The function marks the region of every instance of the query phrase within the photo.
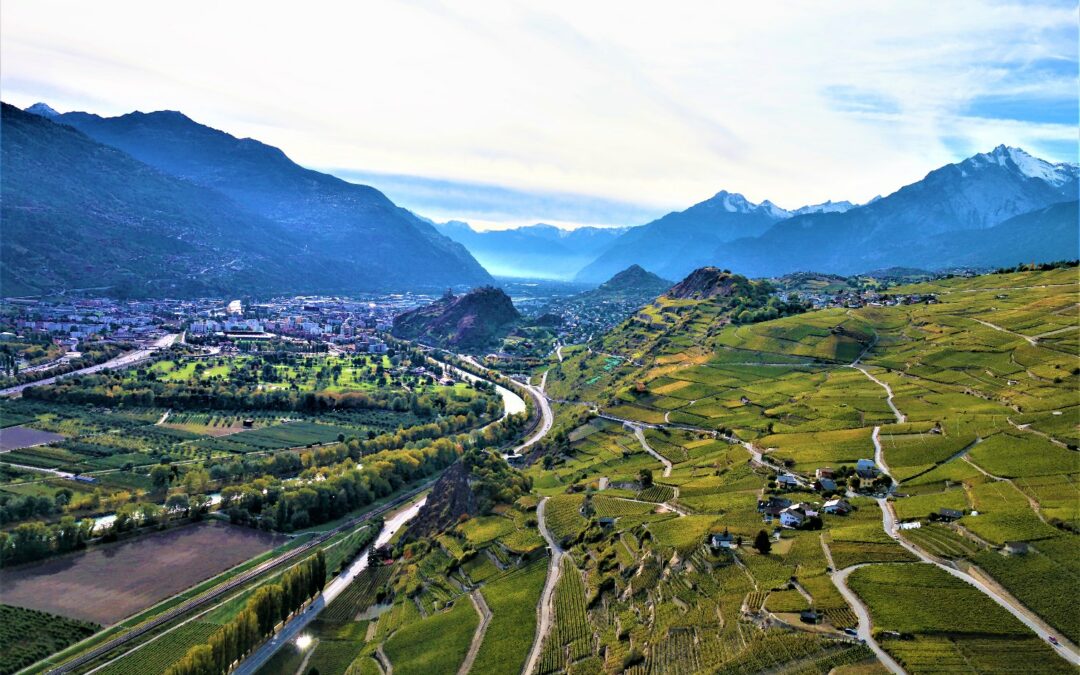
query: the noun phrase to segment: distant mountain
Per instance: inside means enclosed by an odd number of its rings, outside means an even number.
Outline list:
[[[59,113],[50,106],[42,102],[38,102],[25,109],[25,112],[43,117],[51,120],[59,116]]]
[[[664,279],[644,269],[638,265],[632,265],[628,268],[620,272],[594,290],[587,292],[594,296],[604,295],[608,296],[632,294],[651,294],[655,297],[666,290],[672,285],[670,281]]]
[[[276,223],[246,212],[220,193],[165,174],[112,147],[102,145],[74,129],[0,103],[0,162],[4,168],[0,175],[0,287],[5,296],[32,294],[70,289],[93,289],[121,295],[216,295],[245,292],[283,292],[291,289],[287,279],[310,264],[297,254],[303,243]]]
[[[400,314],[394,319],[392,331],[396,337],[415,340],[446,348],[477,349],[492,345],[507,332],[521,317],[509,297],[500,289],[488,286],[474,289],[459,297],[448,293],[434,303]]]
[[[807,214],[781,221],[761,236],[736,240],[717,247],[710,256],[714,262],[751,276],[775,276],[798,270],[848,274],[895,266],[940,269],[960,265],[995,266],[996,255],[990,252],[1007,250],[1012,230],[998,230],[993,227],[1015,216],[1042,210],[1056,203],[1077,200],[1079,170],[1076,165],[1047,163],[1019,149],[1002,146],[931,172],[922,180],[874,202],[840,213]],[[1075,222],[1059,223],[1048,220],[1066,212],[1055,210],[1045,217],[1022,221],[1037,229],[1026,234],[1039,242],[1037,249],[1050,260],[1076,257]],[[1073,236],[1065,235],[1071,225]]]
[[[847,200],[836,202],[830,200],[820,204],[804,206],[789,212],[791,216],[818,213],[841,213],[853,209],[856,205]]]
[[[639,264],[665,277],[679,278],[697,267],[707,264],[713,251],[722,244],[739,238],[759,236],[777,222],[789,217],[790,213],[766,200],[759,205],[748,201],[742,195],[721,191],[709,199],[680,212],[670,213],[643,226],[632,228],[616,240],[595,260],[577,273],[576,280],[598,282],[633,264]]]
[[[501,276],[554,279],[570,279],[585,265],[592,261],[601,251],[625,232],[627,228],[609,228],[585,227],[569,230],[545,224],[539,224],[504,230],[476,231],[466,223],[457,220],[436,226],[441,233],[465,246],[474,257],[491,273]]]
[[[430,224],[399,207],[374,188],[358,185],[296,165],[279,149],[252,139],[240,139],[196,122],[176,111],[145,113],[135,112],[110,119],[78,111],[52,117],[55,121],[73,127],[101,143],[115,147],[162,172],[224,195],[240,209],[259,219],[274,222],[297,240],[296,252],[311,255],[312,265],[293,269],[287,284],[298,292],[321,290],[366,291],[411,288],[433,288],[490,283],[492,278],[461,245],[439,234]]]

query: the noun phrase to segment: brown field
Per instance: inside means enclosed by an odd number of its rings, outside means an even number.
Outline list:
[[[208,522],[138,537],[129,541],[95,547],[88,551],[3,570],[0,574],[0,600],[6,604],[39,610],[108,625],[148,608],[156,603],[284,542],[284,537],[221,523]]]
[[[21,426],[0,429],[0,451],[8,451],[66,440],[64,436],[54,433]]]

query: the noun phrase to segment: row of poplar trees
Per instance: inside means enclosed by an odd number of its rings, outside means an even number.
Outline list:
[[[290,568],[283,574],[279,583],[263,585],[256,589],[241,612],[210,637],[207,643],[194,646],[175,664],[166,671],[166,675],[218,675],[229,672],[234,664],[274,632],[275,626],[286,619],[322,590],[326,576],[326,560],[321,548],[316,555]]]

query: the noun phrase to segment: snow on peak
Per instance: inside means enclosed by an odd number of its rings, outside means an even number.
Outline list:
[[[28,107],[23,111],[28,113],[51,119],[59,116],[59,113],[46,103],[42,102],[38,102]]]
[[[709,207],[722,209],[728,212],[750,214],[750,213],[765,214],[777,219],[787,218],[791,213],[766,200],[757,205],[746,199],[743,195],[722,190],[702,204]]]
[[[793,211],[793,215],[801,215],[819,213],[840,213],[845,212],[855,207],[851,202],[846,200],[835,202],[829,200],[819,204],[803,206]]]
[[[1021,148],[1007,146],[1003,144],[998,146],[988,153],[981,153],[974,156],[965,162],[977,167],[996,164],[1007,169],[1014,170],[1029,178],[1042,180],[1054,186],[1059,187],[1076,178],[1078,173],[1077,165],[1065,163],[1054,164],[1033,156]]]

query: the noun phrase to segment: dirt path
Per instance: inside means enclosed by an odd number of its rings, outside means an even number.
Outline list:
[[[664,477],[670,477],[673,467],[672,462],[652,448],[648,443],[644,435],[643,428],[639,426],[634,426],[634,434],[644,450],[653,456],[665,466],[662,475]]]
[[[1012,335],[1023,339],[1028,342],[1031,346],[1038,346],[1038,339],[1024,335],[1007,329],[998,325],[976,318],[971,318],[976,322],[992,329]]]
[[[468,594],[480,618],[480,622],[476,629],[468,652],[458,671],[458,675],[466,675],[471,669],[484,639],[492,614],[483,596],[479,590],[475,590]]]
[[[1010,418],[1006,417],[1007,422],[1016,429],[1037,435],[1058,446],[1064,448],[1068,448],[1067,444],[1045,433],[1031,427],[1030,423],[1026,424],[1018,424],[1012,421]]]
[[[385,675],[393,675],[393,667],[391,662],[383,649],[383,644],[380,643],[375,652],[376,658]]]
[[[881,386],[887,392],[887,403],[894,414],[896,418],[897,423],[903,423],[907,421],[906,415],[900,412],[894,402],[894,395],[890,386],[886,383],[873,376],[865,367],[857,364],[852,364],[851,367],[863,373],[868,378],[875,383]]]
[[[551,628],[554,609],[554,592],[560,573],[562,560],[564,552],[558,542],[546,526],[545,513],[547,498],[545,497],[537,507],[537,518],[539,530],[546,541],[550,552],[550,556],[547,576],[538,607],[538,617],[536,634],[523,670],[524,675],[530,675],[536,671],[538,664],[542,645]]]

